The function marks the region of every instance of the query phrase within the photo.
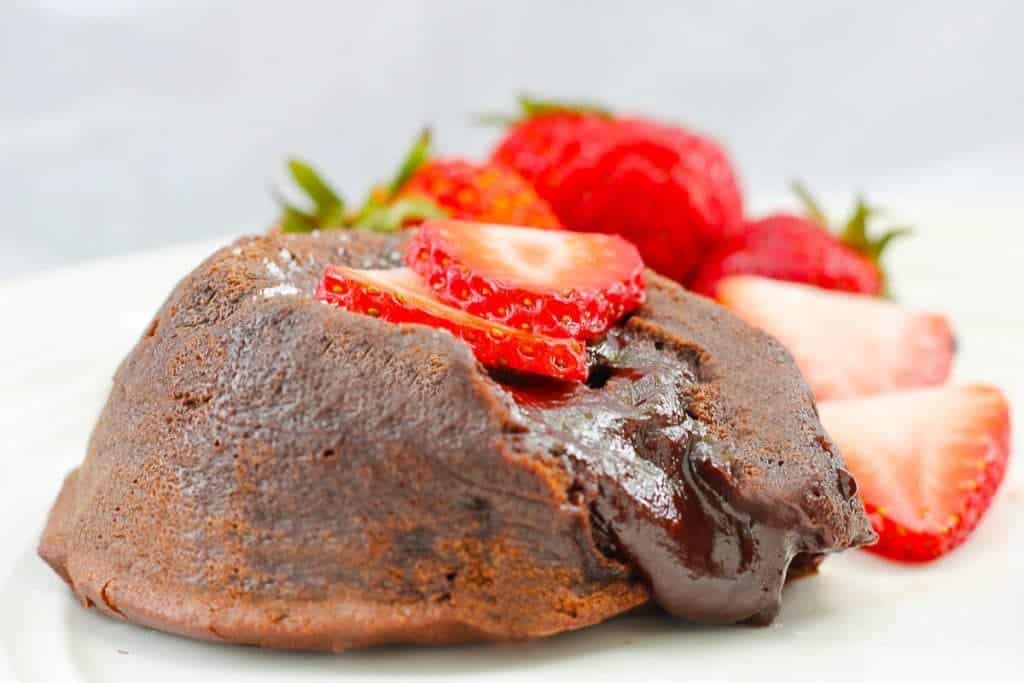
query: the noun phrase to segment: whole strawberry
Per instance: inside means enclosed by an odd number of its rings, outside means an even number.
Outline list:
[[[514,170],[494,163],[477,163],[454,157],[443,157],[428,160],[408,170],[408,177],[397,190],[397,198],[421,197],[432,201],[452,218],[481,222],[555,229],[562,227],[548,203],[539,197],[531,185]],[[421,138],[417,145],[426,144],[426,138]]]
[[[596,107],[544,102],[520,97],[522,116],[510,128],[492,153],[492,161],[514,168],[534,186],[541,197],[547,200],[564,226],[575,231],[617,233],[636,244],[646,263],[656,271],[686,284],[708,252],[720,242],[738,233],[743,225],[742,197],[732,165],[721,146],[708,138],[688,130],[642,118],[614,116]]]
[[[798,184],[794,188],[806,205],[808,215],[776,214],[748,223],[744,232],[724,242],[708,256],[691,284],[692,290],[714,298],[720,280],[731,275],[757,275],[770,278],[807,284],[826,289],[878,296],[886,292],[885,276],[880,264],[880,257],[891,240],[910,232],[905,228],[890,229],[877,238],[870,237],[867,228],[873,212],[862,200],[858,201],[852,217],[837,235],[829,231],[825,217],[808,193]]]
[[[483,222],[557,229],[562,226],[546,201],[540,198],[527,181],[513,170],[494,163],[477,163],[454,157],[432,157],[429,131],[424,130],[417,138],[395,176],[389,183],[374,188],[366,202],[355,212],[346,212],[341,196],[331,189],[308,164],[293,159],[289,165],[293,178],[310,198],[314,208],[310,213],[285,204],[281,227],[285,232],[307,232],[311,230],[354,227],[386,232],[417,224],[425,219],[447,217]]]

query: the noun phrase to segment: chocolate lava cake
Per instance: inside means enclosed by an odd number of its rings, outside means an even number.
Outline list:
[[[450,332],[417,325],[397,325],[325,305],[311,296],[327,263],[378,269],[401,264],[401,237],[359,231],[249,237],[214,254],[179,284],[118,370],[83,464],[65,480],[38,551],[84,603],[114,617],[197,638],[284,648],[338,650],[380,643],[443,643],[535,637],[586,626],[650,602],[679,617],[706,623],[767,622],[777,613],[786,575],[809,570],[827,553],[872,542],[874,536],[843,461],[821,427],[809,390],[782,345],[709,302],[648,271],[646,304],[589,349],[590,371],[585,385],[488,372]]]

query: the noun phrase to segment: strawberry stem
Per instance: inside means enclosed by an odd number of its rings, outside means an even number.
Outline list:
[[[824,227],[828,227],[828,219],[813,196],[802,182],[794,180],[791,184],[792,191],[796,194],[803,206],[807,216]]]
[[[279,220],[282,232],[311,232],[316,229],[331,229],[345,227],[346,221],[344,200],[321,177],[319,173],[308,163],[299,159],[293,158],[288,160],[289,173],[297,185],[302,189],[313,205],[313,209],[309,211],[302,210],[288,203],[279,193],[275,192],[283,214]]]
[[[589,101],[573,101],[544,99],[531,97],[525,94],[521,94],[517,98],[523,118],[529,118],[552,114],[569,114],[592,115],[604,117],[609,117],[613,114],[608,108]]]
[[[431,132],[429,128],[424,128],[414,141],[402,162],[397,172],[388,185],[388,199],[394,199],[408,181],[422,165],[428,161],[432,154],[431,147]]]
[[[380,232],[394,232],[401,228],[406,222],[416,219],[422,220],[447,217],[447,213],[434,202],[424,197],[410,196],[385,204],[374,204],[361,213],[353,227]]]
[[[858,198],[854,211],[840,235],[840,239],[847,245],[868,257],[877,265],[880,257],[888,244],[895,238],[906,236],[912,233],[912,229],[908,227],[902,227],[890,228],[876,238],[871,237],[868,232],[868,224],[873,216],[878,215],[878,211],[868,206],[862,198]]]
[[[842,243],[867,258],[877,269],[882,279],[884,296],[889,296],[887,274],[881,264],[881,258],[885,250],[894,239],[907,236],[914,232],[909,226],[890,227],[875,238],[869,233],[869,225],[874,217],[878,216],[881,212],[867,204],[862,197],[858,197],[853,212],[837,236]],[[826,230],[830,229],[829,222],[820,205],[802,183],[795,181],[790,185],[803,205],[807,217],[820,225]]]
[[[287,233],[307,233],[317,229],[317,225],[311,216],[289,205],[282,205],[282,215],[279,221],[281,231]]]
[[[335,214],[344,214],[344,203],[340,196],[322,179],[317,171],[310,164],[295,158],[288,160],[288,168],[293,179],[303,189],[313,202],[315,207],[316,216],[325,216]]]
[[[408,182],[432,157],[430,128],[424,128],[416,138],[390,182],[371,191],[360,209],[351,217],[350,222],[354,227],[381,232],[394,232],[400,229],[410,220],[446,217],[447,213],[433,201],[426,197],[399,197],[401,191]]]
[[[428,161],[431,155],[431,132],[425,127],[417,137],[404,158],[397,172],[389,183],[372,191],[358,211],[346,214],[344,200],[309,163],[296,158],[289,159],[287,164],[290,176],[312,203],[312,210],[303,210],[291,204],[277,191],[273,190],[282,212],[278,222],[283,233],[306,233],[318,230],[357,228],[383,232],[394,232],[413,219],[441,218],[448,215],[443,209],[426,197],[398,198],[399,193],[412,176]]]

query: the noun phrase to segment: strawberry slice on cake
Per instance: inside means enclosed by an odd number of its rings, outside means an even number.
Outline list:
[[[592,339],[600,336],[626,313],[638,307],[644,301],[643,262],[635,246],[615,235],[553,231],[438,219],[427,221],[407,244],[406,263],[422,277],[438,300],[489,320],[532,333],[554,337]]]
[[[504,367],[565,380],[585,381],[587,376],[587,355],[583,343],[573,339],[559,339],[537,335],[486,320],[438,301],[411,269],[362,270],[328,265],[317,289],[316,298],[348,310],[396,323],[419,323],[447,330],[467,343],[481,363],[491,366]]]

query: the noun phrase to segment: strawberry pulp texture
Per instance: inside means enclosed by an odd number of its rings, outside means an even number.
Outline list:
[[[748,323],[774,336],[790,351],[817,400],[851,398],[885,393],[917,387],[939,385],[946,381],[952,369],[955,345],[952,329],[948,320],[940,314],[911,310],[887,300],[865,295],[831,291],[812,286],[749,275],[736,275],[722,279],[717,288],[718,301]]]
[[[520,228],[440,220],[427,221],[407,244],[406,263],[421,275],[434,295],[444,302],[510,327],[546,336],[591,339],[599,337],[626,314],[644,302],[643,262],[635,247],[617,236],[599,234],[553,233]]]
[[[500,368],[504,367],[563,380],[582,382],[586,380],[588,367],[586,349],[582,342],[572,339],[557,339],[531,334],[489,321],[437,301],[415,273],[408,269],[376,270],[361,270],[328,266],[317,287],[316,298],[352,312],[364,314],[394,323],[416,323],[447,330],[468,344],[481,364]]]
[[[1010,454],[1011,429],[1008,403],[1000,390],[986,385],[948,386],[901,392],[873,398],[821,402],[820,407],[821,421],[838,445],[858,483],[861,496],[879,540],[869,551],[904,562],[928,562],[956,548],[968,538],[987,510],[1005,474]]]
[[[398,197],[421,197],[434,202],[452,218],[513,225],[522,225],[545,229],[561,229],[561,224],[548,204],[538,196],[528,182],[512,169],[494,164],[479,164],[456,158],[438,158],[427,162],[414,173],[398,192]]]

